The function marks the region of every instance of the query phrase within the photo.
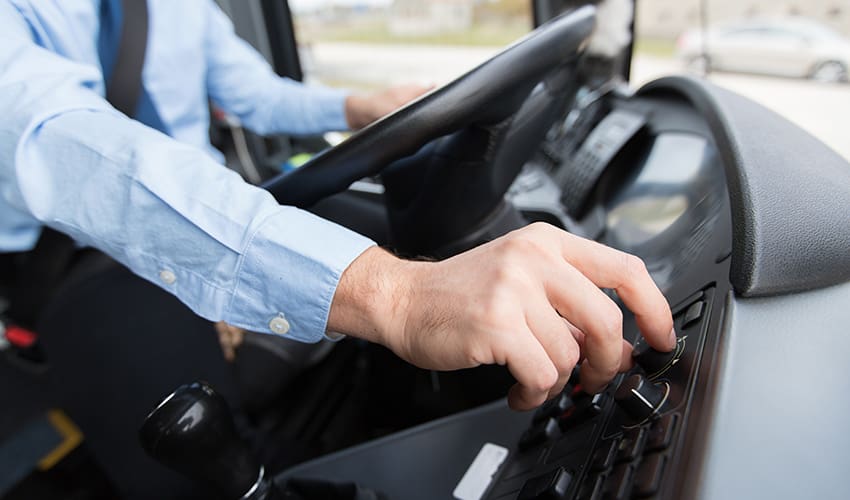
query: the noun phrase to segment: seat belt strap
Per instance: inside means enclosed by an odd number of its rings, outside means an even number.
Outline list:
[[[113,38],[120,29],[120,37],[114,57],[111,61],[101,61],[104,67],[106,83],[106,99],[117,109],[130,117],[135,117],[142,92],[142,70],[144,63],[148,32],[148,12],[146,0],[103,0],[102,9],[108,9],[108,13],[102,10],[101,21],[101,30],[107,30]],[[102,44],[114,44],[114,40],[101,40]],[[112,24],[106,27],[106,23]]]

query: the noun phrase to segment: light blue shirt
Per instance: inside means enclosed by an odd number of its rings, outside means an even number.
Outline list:
[[[351,262],[374,242],[299,209],[278,205],[268,193],[245,183],[238,175],[218,164],[210,153],[207,98],[258,133],[314,133],[345,127],[342,92],[305,86],[276,76],[259,54],[234,34],[230,21],[211,0],[149,0],[149,34],[143,83],[171,137],[139,124],[113,109],[104,99],[104,85],[97,50],[99,0],[0,0],[0,252],[32,248],[43,224],[68,234],[83,244],[99,248],[141,276],[171,292],[201,316],[256,331],[280,333],[301,341],[316,342],[325,334],[328,312],[340,275]]]

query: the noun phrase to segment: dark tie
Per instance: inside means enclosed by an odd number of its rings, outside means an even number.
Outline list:
[[[123,26],[124,3],[141,2],[137,7],[142,9],[146,8],[145,0],[101,0],[100,17],[100,29],[98,37],[98,50],[104,76],[104,80],[107,84],[111,81],[116,64]],[[128,107],[136,109],[121,109],[129,116],[146,125],[168,134],[168,132],[157,111],[148,93],[142,84],[136,105]],[[131,18],[127,22],[134,22]]]

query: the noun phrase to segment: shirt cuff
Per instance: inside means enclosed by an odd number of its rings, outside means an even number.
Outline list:
[[[346,90],[336,89],[325,87],[310,87],[315,92],[312,96],[315,100],[316,121],[325,125],[327,130],[338,131],[346,131],[350,129],[346,119],[345,110],[345,100],[349,96],[350,92]]]
[[[227,315],[229,323],[249,330],[280,335],[300,341],[314,343],[326,337],[327,321],[333,297],[341,275],[354,259],[375,243],[367,238],[295,207],[281,207],[259,225],[244,252],[237,273],[237,281]]]

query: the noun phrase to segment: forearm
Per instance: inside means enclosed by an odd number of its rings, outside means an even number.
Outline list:
[[[295,81],[277,76],[266,60],[250,45],[235,34],[231,21],[212,1],[207,0],[205,54],[207,65],[207,90],[212,100],[225,111],[238,117],[245,126],[261,134],[284,133],[295,135],[318,134],[333,130],[344,130],[348,129],[344,108],[347,92],[318,86],[307,86]]]
[[[248,77],[237,69],[222,76],[210,91],[213,101],[225,111],[239,118],[242,125],[255,132],[266,135],[283,133],[291,135],[314,135],[332,131],[340,131],[349,129],[344,109],[344,103],[349,93],[345,91],[321,87],[306,86],[294,81],[261,72],[253,78]]]
[[[336,282],[348,263],[372,243],[368,240],[296,208],[279,206],[268,193],[244,183],[237,175],[209,160],[204,153],[183,145],[116,114],[76,110],[58,115],[40,124],[36,132],[23,136],[19,147],[17,186],[21,196],[17,203],[43,223],[69,234],[79,241],[105,251],[138,274],[174,294],[201,316],[257,331],[283,333],[298,340],[315,341],[322,337]],[[270,323],[281,314],[289,325],[286,332],[274,331]]]

